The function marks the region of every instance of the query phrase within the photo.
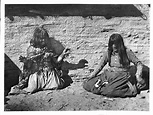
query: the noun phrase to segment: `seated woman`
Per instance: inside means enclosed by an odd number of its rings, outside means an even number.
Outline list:
[[[122,36],[119,34],[112,34],[110,37],[108,45],[108,50],[104,54],[99,65],[90,76],[90,78],[86,81],[84,82],[83,87],[86,90],[93,93],[110,97],[119,97],[136,96],[141,89],[145,86],[145,82],[142,78],[142,69],[143,65],[141,62],[134,54],[131,50],[125,47]],[[130,62],[131,62],[136,65],[137,69],[136,75],[131,75],[129,71],[130,66]],[[109,68],[104,70],[101,75],[98,75],[98,74],[108,62],[109,66]]]
[[[8,94],[25,93],[32,93],[39,90],[53,89],[57,89],[62,88],[64,84],[64,80],[62,78],[62,72],[60,69],[61,62],[62,62],[65,56],[69,54],[69,49],[67,48],[64,49],[60,55],[58,55],[51,49],[50,44],[48,44],[50,40],[47,30],[45,29],[41,26],[42,27],[37,27],[34,31],[33,37],[30,42],[30,45],[27,50],[27,57],[24,57],[20,56],[20,61],[24,63],[24,66],[23,71],[19,77],[19,81],[18,85],[12,87],[10,93]]]

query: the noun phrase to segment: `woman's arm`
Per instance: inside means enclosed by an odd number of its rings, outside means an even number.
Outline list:
[[[62,54],[58,56],[57,61],[57,63],[60,63],[65,57],[65,56],[69,54],[69,50],[71,49],[65,48],[62,53]]]
[[[137,81],[141,76],[142,78],[142,70],[143,66],[141,62],[138,62],[137,65],[136,77]]]
[[[91,73],[90,78],[95,77],[103,68],[107,63],[108,61],[108,54],[109,53],[105,52],[99,64],[93,72]]]
[[[144,80],[142,78],[142,74],[143,64],[142,63],[136,56],[132,51],[133,50],[128,50],[127,52],[129,60],[137,67],[136,74],[135,74],[137,82],[139,83],[137,85],[139,89],[140,86],[141,88],[140,83]]]
[[[130,61],[131,62],[137,67],[136,76],[137,77],[142,76],[142,72],[143,64],[142,63],[136,56],[133,52],[132,50],[128,49],[127,52],[128,57]]]

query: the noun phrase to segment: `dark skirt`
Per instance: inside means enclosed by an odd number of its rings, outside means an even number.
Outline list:
[[[108,69],[106,69],[101,75],[93,77],[94,78],[89,78],[88,80],[83,83],[83,88],[88,91],[93,93],[96,94],[102,95],[110,97],[132,97],[137,95],[136,82],[136,81],[133,75],[130,75],[130,73],[126,71],[112,71]],[[100,78],[100,81],[99,86],[101,87],[96,87],[95,85]],[[104,83],[108,83],[104,85],[103,85]]]

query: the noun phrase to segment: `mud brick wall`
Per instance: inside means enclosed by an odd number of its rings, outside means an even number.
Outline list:
[[[26,50],[29,44],[29,40],[32,38],[33,31],[36,26],[41,24],[45,24],[45,28],[48,30],[50,37],[54,37],[55,39],[59,41],[66,47],[71,48],[71,54],[65,60],[71,63],[77,63],[81,59],[86,59],[89,63],[87,68],[85,69],[74,70],[70,71],[70,74],[81,74],[85,75],[90,74],[88,70],[96,67],[104,53],[107,49],[108,40],[110,35],[115,32],[119,33],[123,36],[126,46],[133,50],[136,55],[145,65],[149,66],[149,61],[150,39],[150,26],[149,13],[149,9],[145,8],[147,9],[143,10],[148,18],[145,20],[141,17],[115,17],[108,19],[103,16],[92,16],[92,18],[88,17],[85,18],[81,16],[61,16],[57,17],[51,16],[45,16],[45,20],[39,17],[30,17],[24,16],[20,17],[18,16],[14,16],[14,21],[10,21],[10,19],[6,17],[5,20],[5,53],[20,69],[22,66],[18,59],[20,55],[26,56]]]

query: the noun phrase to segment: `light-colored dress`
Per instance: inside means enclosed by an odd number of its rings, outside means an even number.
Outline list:
[[[23,57],[27,59],[26,60],[24,63],[23,70],[19,77],[19,83],[11,88],[10,92],[9,93],[10,95],[14,94],[27,93],[32,93],[40,90],[55,89],[63,88],[64,84],[64,81],[62,77],[63,75],[61,70],[60,69],[60,63],[58,63],[56,62],[58,55],[57,55],[51,50],[48,51],[43,49],[33,47],[31,44],[27,49],[27,57]],[[50,54],[47,58],[44,54],[47,52]],[[45,50],[46,52],[44,52]]]
[[[57,63],[54,61],[56,60],[55,56],[53,52],[50,52],[50,56],[46,57],[43,56],[45,55],[40,56],[36,61],[37,68],[36,68],[35,72],[32,73],[29,77],[28,83],[28,87],[27,87],[23,89],[24,91],[32,93],[33,92],[40,90],[55,89],[62,88],[64,84],[64,80],[62,78],[62,73],[57,67]],[[28,49],[28,55],[29,53],[28,57],[32,56],[33,54],[35,55],[39,53],[38,49],[31,47],[33,48]]]

